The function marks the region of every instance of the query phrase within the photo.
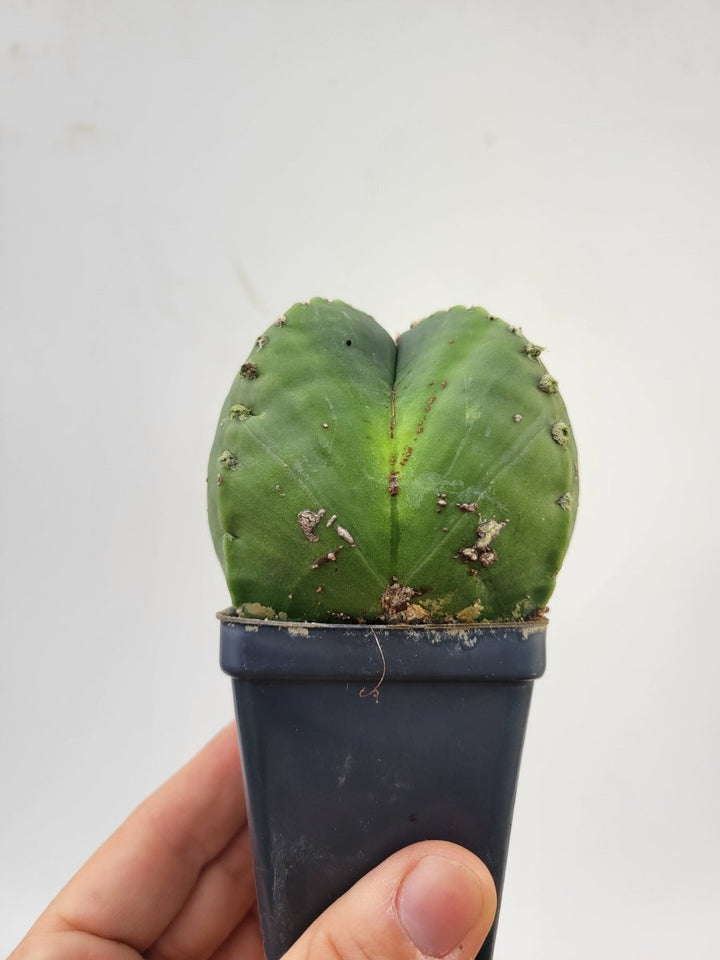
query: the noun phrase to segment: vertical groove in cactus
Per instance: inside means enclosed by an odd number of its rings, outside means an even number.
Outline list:
[[[293,307],[258,338],[249,358],[242,364],[223,408],[210,459],[208,494],[210,527],[234,604],[243,616],[304,621],[429,622],[526,620],[539,616],[548,601],[571,534],[577,506],[577,455],[569,418],[556,384],[539,359],[541,348],[527,341],[518,330],[476,308],[456,307],[421,321],[395,341],[371,318],[341,302],[318,300]]]

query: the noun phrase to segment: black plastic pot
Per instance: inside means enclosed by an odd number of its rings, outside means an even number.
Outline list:
[[[488,866],[501,893],[521,753],[534,678],[542,676],[545,664],[545,622],[431,627],[297,624],[244,620],[221,614],[221,667],[233,680],[254,857],[259,911],[267,960],[278,960],[319,913],[363,875],[393,852],[410,843],[426,839],[452,840],[474,851]],[[494,929],[478,957],[491,960]]]

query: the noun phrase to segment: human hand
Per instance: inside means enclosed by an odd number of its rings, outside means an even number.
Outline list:
[[[229,725],[163,786],[142,803],[55,898],[8,960],[206,960],[264,960],[257,916],[249,836],[234,725]],[[466,849],[441,841],[427,841],[402,849],[371,871],[314,922],[284,957],[289,960],[340,960],[374,957],[396,960],[419,960],[423,957],[474,957],[493,922],[496,900],[493,882],[485,866]]]

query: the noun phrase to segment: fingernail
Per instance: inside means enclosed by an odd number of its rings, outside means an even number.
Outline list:
[[[470,870],[451,859],[441,856],[429,855],[420,860],[402,882],[396,900],[398,915],[407,934],[421,953],[434,958],[441,958],[459,945],[480,917],[483,910],[483,889],[479,880]]]

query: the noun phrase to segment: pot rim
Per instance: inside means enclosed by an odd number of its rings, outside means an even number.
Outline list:
[[[371,621],[366,622],[350,621],[329,623],[318,621],[277,620],[268,618],[253,618],[237,616],[234,612],[235,608],[229,607],[216,612],[216,619],[223,622],[256,626],[265,625],[292,630],[318,628],[332,631],[373,630],[405,632],[410,631],[450,631],[465,632],[469,630],[493,630],[498,628],[524,630],[536,630],[547,627],[549,620],[545,615],[530,620],[474,621],[463,622],[459,621],[438,622],[396,623],[391,624]]]
[[[220,659],[222,670],[234,678],[258,680],[325,679],[374,681],[411,680],[434,681],[440,680],[525,681],[537,679],[545,670],[546,621],[526,621],[514,624],[491,623],[479,624],[386,625],[376,624],[320,624],[233,617],[226,611],[220,613],[221,653]]]

